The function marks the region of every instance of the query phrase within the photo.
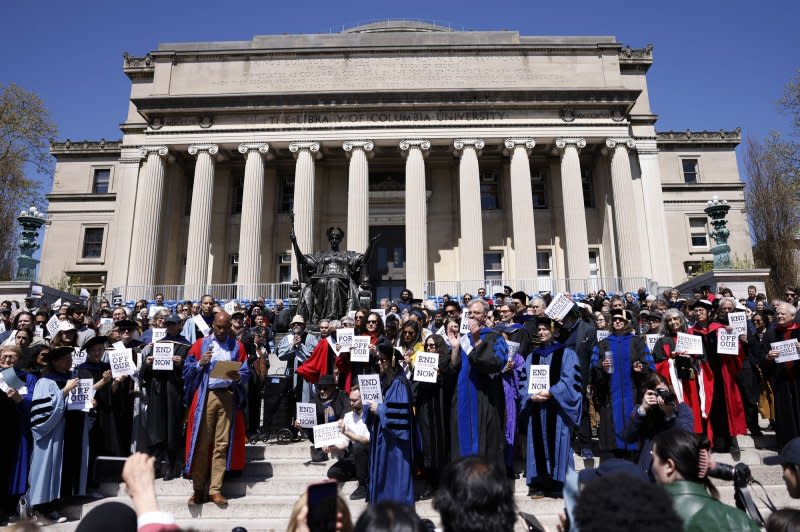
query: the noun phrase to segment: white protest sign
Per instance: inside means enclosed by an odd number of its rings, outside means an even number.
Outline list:
[[[653,352],[653,349],[656,343],[661,337],[661,335],[657,334],[647,334],[646,336],[645,334],[646,343],[648,348],[651,353]]]
[[[210,328],[201,315],[199,314],[194,316],[193,321],[197,327],[203,335],[203,336],[207,336],[210,331]]]
[[[58,315],[54,314],[48,321],[46,325],[50,338],[53,338],[59,330],[59,322]]]
[[[380,383],[380,379],[378,374],[370,374],[366,375],[358,375],[358,381],[362,399],[364,403],[370,402],[378,404],[383,403],[383,398]]]
[[[43,338],[44,336],[43,332],[43,328],[40,326],[35,326],[34,331],[34,337],[37,338]]]
[[[113,342],[112,346],[114,350],[119,351],[126,349],[125,345],[122,341],[118,341],[114,343]]]
[[[519,342],[515,342],[508,340],[506,342],[508,346],[508,359],[513,359],[518,352],[519,352],[520,344]]]
[[[563,294],[559,293],[545,310],[545,314],[550,318],[561,321],[568,313],[573,306],[573,302]]]
[[[80,291],[79,296],[80,299],[88,299],[90,296],[90,294],[88,290],[84,288],[83,287]]]
[[[158,342],[163,339],[166,335],[166,328],[158,328],[154,327],[150,330],[152,330],[152,341],[153,343]]]
[[[465,353],[465,354],[469,355],[473,349],[472,345],[468,336],[462,336],[459,341],[461,346],[461,347]]]
[[[77,387],[69,392],[67,399],[67,410],[77,410],[88,411],[92,408],[91,401],[94,395],[95,390],[93,388],[93,379],[89,378],[85,379],[79,379]]]
[[[463,309],[463,313],[462,313],[459,331],[459,334],[464,335],[470,333],[469,320],[470,320],[469,313],[467,309]]]
[[[437,379],[437,372],[439,357],[438,353],[418,353],[416,357],[416,364],[414,367],[414,381],[421,382],[435,383]]]
[[[226,313],[231,314],[232,314],[236,311],[237,303],[234,299],[230,301],[226,302],[223,307]]]
[[[354,332],[354,328],[342,328],[336,330],[337,343],[339,344],[343,351],[349,350],[353,343]]]
[[[678,332],[675,349],[676,354],[680,352],[690,354],[702,355],[703,353],[702,337],[685,333]]]
[[[301,427],[306,428],[313,428],[317,423],[316,404],[312,403],[296,403],[296,419]]]
[[[735,355],[739,355],[739,341],[737,332],[728,333],[724,328],[717,329],[717,354]]]
[[[605,339],[610,335],[610,331],[606,330],[597,330],[597,342],[599,342]]]
[[[738,336],[747,334],[747,318],[745,312],[734,312],[728,314],[729,325],[733,328],[733,332]]]
[[[531,365],[530,367],[528,391],[531,396],[549,390],[550,386],[550,365]]]
[[[78,347],[75,346],[72,359],[72,368],[73,370],[82,364],[86,361],[87,355],[85,351]]]
[[[350,358],[351,362],[369,362],[370,356],[370,336],[353,336],[352,340],[351,353]]]
[[[374,313],[379,315],[384,323],[385,323],[386,317],[386,310],[382,308],[377,308],[379,309],[371,309],[371,313]]]
[[[777,350],[779,354],[775,361],[779,363],[783,363],[795,360],[800,360],[800,355],[798,352],[798,341],[794,339],[784,341],[771,343],[770,346],[772,350]]]
[[[113,318],[100,318],[99,334],[104,336],[109,334],[113,328]]]
[[[343,442],[343,437],[336,422],[313,426],[314,444],[316,448],[322,448],[328,446],[333,446],[338,445]]]
[[[173,365],[174,343],[164,343],[156,343],[152,345],[153,366],[152,364],[153,370],[172,371],[174,367]]]
[[[445,328],[445,326],[442,326],[434,333],[440,336],[445,337],[447,336]]]
[[[51,305],[51,309],[54,310],[59,310],[62,304],[62,300],[63,299],[59,298]]]
[[[14,389],[21,395],[27,395],[29,391],[25,383],[18,376],[14,368],[8,368],[0,372],[0,388],[3,392],[8,393],[9,389]]]
[[[114,378],[127,375],[132,375],[135,373],[136,369],[132,356],[132,349],[125,349],[123,350],[116,350],[108,352],[109,362],[111,366],[112,374]]]

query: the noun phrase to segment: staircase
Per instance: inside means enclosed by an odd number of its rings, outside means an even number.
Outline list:
[[[236,478],[226,478],[222,494],[229,498],[229,507],[223,510],[210,503],[189,508],[187,501],[192,492],[191,481],[183,479],[168,481],[156,480],[156,488],[161,509],[174,515],[179,525],[196,529],[221,531],[240,526],[251,532],[272,530],[285,531],[294,503],[309,483],[325,480],[328,467],[334,462],[314,463],[309,461],[309,443],[305,441],[283,445],[275,443],[247,445],[248,464],[244,472]],[[750,466],[753,478],[761,482],[778,508],[788,506],[800,508],[800,501],[790,499],[783,484],[781,466],[766,466],[762,464],[763,457],[774,455],[776,451],[756,449],[752,437],[742,436],[738,439],[741,449],[740,461]],[[563,500],[547,499],[533,500],[527,497],[527,487],[523,478],[515,481],[515,498],[519,510],[535,515],[548,530],[555,530],[557,515],[563,508]],[[100,485],[100,491],[106,498],[99,500],[71,502],[64,510],[70,522],[45,527],[53,531],[69,531],[75,529],[80,518],[92,508],[106,501],[115,500],[131,504],[122,484],[109,483]],[[340,492],[348,502],[354,522],[365,506],[364,501],[349,501],[348,497],[356,487],[356,482],[347,482]],[[440,527],[439,518],[430,500],[417,502],[416,509],[420,516],[430,519]],[[733,505],[734,493],[732,482],[713,479],[725,503]],[[769,513],[761,499],[761,490],[754,486],[753,496],[764,517]],[[597,459],[585,461],[576,457],[576,468],[595,467]],[[716,461],[732,464],[736,463],[729,454],[713,454]],[[764,443],[774,448],[774,437],[766,436]]]

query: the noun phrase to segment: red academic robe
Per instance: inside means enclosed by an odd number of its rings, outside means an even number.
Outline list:
[[[716,337],[718,329],[726,327],[722,323],[714,322],[704,326],[699,324],[689,329],[688,333],[703,336],[703,343],[708,358],[719,357],[721,373],[714,378],[722,377],[724,385],[724,398],[726,405],[729,435],[733,437],[747,433],[743,404],[736,380],[736,375],[741,369],[743,359],[745,355],[741,342],[739,342],[739,355],[717,355],[716,350]],[[718,396],[714,400],[721,400]],[[708,439],[713,440],[710,434]]]
[[[703,433],[711,440],[713,439],[712,429],[708,420],[712,404],[714,379],[712,370],[706,361],[700,361],[699,365],[702,375],[702,383],[700,383],[701,375],[697,373],[694,379],[687,379],[681,380],[683,395],[683,402],[692,409],[694,423],[694,432],[698,434]],[[656,371],[661,375],[672,385],[673,389],[676,387],[671,374],[669,361],[677,356],[671,351],[675,343],[675,337],[661,339],[654,350],[658,349],[659,344],[665,360],[656,363]],[[705,406],[704,410],[700,397],[700,385],[705,393]]]
[[[201,368],[197,363],[214,337],[213,335],[197,340],[191,347],[184,364],[184,403],[190,400],[186,428],[185,465],[185,473],[190,473],[199,425],[202,421],[211,363]],[[246,393],[244,384],[248,381],[249,375],[247,361],[247,355],[241,342],[230,336],[229,342],[235,343],[235,360],[241,362],[240,379],[237,383],[233,384],[234,398],[234,414],[231,423],[226,470],[243,470],[245,465],[245,445],[247,440],[244,413],[244,409],[246,405]],[[209,460],[213,453],[208,452]]]
[[[306,382],[313,383],[319,382],[320,376],[329,374],[328,362],[329,360],[329,349],[333,349],[330,345],[327,337],[319,341],[314,348],[310,357],[297,368],[296,373],[302,377]]]

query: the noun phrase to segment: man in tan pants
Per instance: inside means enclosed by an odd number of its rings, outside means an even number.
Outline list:
[[[246,393],[242,383],[247,382],[248,372],[244,347],[231,333],[231,318],[226,312],[217,312],[212,323],[213,335],[199,340],[192,346],[187,357],[183,374],[191,399],[187,428],[186,468],[192,475],[194,492],[188,504],[201,504],[209,500],[220,506],[227,506],[227,500],[221,493],[225,470],[242,468],[244,461],[244,419],[242,413],[246,400]],[[240,362],[239,370],[228,371],[223,378],[210,377],[217,362]]]

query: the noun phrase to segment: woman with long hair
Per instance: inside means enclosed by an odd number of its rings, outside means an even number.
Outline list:
[[[413,368],[416,363],[416,354],[424,351],[424,346],[422,340],[422,331],[420,323],[414,320],[407,320],[402,326],[397,346],[402,355],[398,362],[400,366],[409,380],[413,374]]]
[[[743,511],[719,502],[719,493],[708,477],[708,472],[711,466],[710,445],[705,437],[697,436],[681,430],[673,429],[657,434],[654,438],[652,451],[653,455],[652,472],[656,482],[664,487],[672,499],[674,508],[682,520],[686,531],[702,531],[706,532],[735,530],[756,532],[760,529]]]
[[[692,355],[682,352],[676,352],[677,337],[678,333],[688,333],[688,325],[685,315],[676,308],[670,308],[665,312],[659,331],[661,338],[655,343],[652,354],[656,365],[656,372],[664,377],[675,393],[678,403],[685,403],[692,411],[694,433],[709,436],[709,416],[714,387],[714,376],[703,355]]]

